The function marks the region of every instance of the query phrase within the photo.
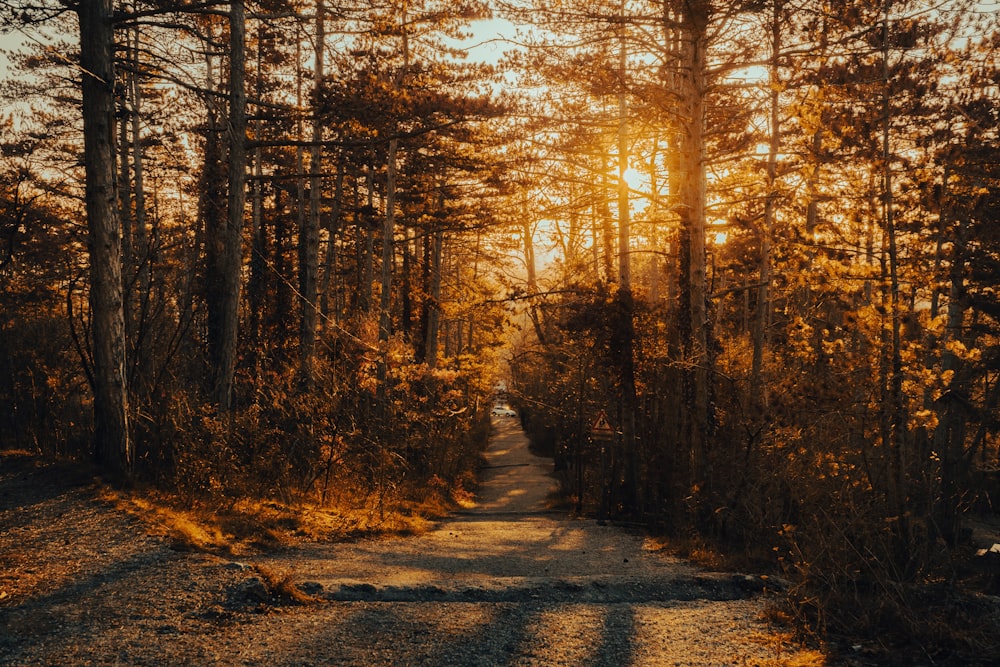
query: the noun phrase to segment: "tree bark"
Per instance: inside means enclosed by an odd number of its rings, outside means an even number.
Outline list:
[[[706,0],[683,4],[675,21],[670,10],[665,18],[668,25],[679,23],[680,34],[677,42],[678,70],[674,78],[680,111],[678,141],[678,202],[676,206],[687,251],[686,304],[689,329],[685,346],[688,368],[687,374],[688,392],[687,438],[690,457],[691,489],[700,489],[710,476],[707,453],[710,413],[710,360],[708,352],[707,289],[705,242],[705,156],[704,97],[706,90],[707,29],[711,7]]]
[[[308,215],[304,219],[305,224],[300,233],[300,298],[301,310],[300,333],[300,372],[305,381],[311,381],[318,316],[318,283],[320,204],[322,187],[321,174],[322,149],[320,143],[322,136],[322,127],[318,113],[314,115],[312,126],[312,146],[310,152],[310,186]],[[324,71],[325,35],[325,0],[316,0],[316,22],[314,40],[314,62],[313,81],[316,91],[321,87]]]
[[[142,92],[139,80],[138,65],[140,55],[139,28],[135,27],[130,33],[133,41],[129,48],[135,71],[130,74],[128,82],[128,93],[130,101],[130,117],[132,144],[133,201],[134,210],[132,238],[136,275],[138,313],[133,320],[136,328],[134,332],[135,362],[134,382],[129,382],[133,396],[139,396],[147,402],[152,385],[153,351],[147,341],[152,284],[152,265],[153,259],[147,223],[144,163],[141,136],[141,122]]]
[[[622,0],[620,7],[621,29],[619,50],[619,83],[618,100],[619,112],[618,139],[618,296],[618,321],[619,361],[622,439],[622,482],[619,500],[623,511],[630,512],[637,509],[637,476],[638,458],[636,432],[636,396],[634,350],[634,301],[632,292],[631,271],[630,193],[626,175],[629,165],[627,89],[626,91],[627,57],[625,27],[625,0]]]
[[[770,312],[771,247],[777,204],[776,164],[781,142],[779,77],[779,61],[781,45],[781,18],[782,2],[774,0],[772,5],[771,30],[771,52],[768,66],[770,95],[769,124],[769,144],[766,171],[766,188],[764,214],[760,230],[760,247],[758,261],[758,278],[757,301],[752,334],[752,360],[750,380],[750,400],[755,403],[755,413],[761,414],[767,407],[767,387],[763,379],[763,363],[767,345],[767,329]]]
[[[251,186],[251,229],[250,236],[251,248],[249,262],[250,273],[247,287],[249,307],[249,320],[248,324],[250,345],[256,354],[261,345],[263,316],[265,308],[266,280],[266,234],[263,217],[263,184],[262,149],[259,145],[254,148],[252,160],[253,179]],[[263,67],[263,51],[258,48],[255,66],[255,95],[260,100],[264,99],[262,71]],[[258,116],[253,123],[253,132],[255,139],[260,140],[262,136],[262,121]],[[262,38],[263,26],[258,29],[257,41]]]
[[[396,196],[398,139],[394,136],[388,141],[385,210],[383,222],[383,235],[379,331],[379,341],[384,342],[390,338],[392,326],[391,315],[393,266],[394,262],[394,243]],[[392,85],[394,90],[399,90],[409,67],[409,48],[407,18],[407,1],[401,3],[399,14],[401,41],[402,66]],[[391,130],[394,134],[399,128],[394,126]]]
[[[367,167],[367,201],[366,212],[359,217],[359,237],[358,241],[361,269],[359,273],[360,283],[357,297],[359,310],[366,315],[371,312],[373,299],[372,290],[374,279],[374,244],[376,219],[375,218],[375,197],[376,183],[375,174],[376,170],[374,149],[373,147]]]
[[[241,290],[242,247],[245,202],[247,127],[245,77],[245,0],[232,0],[230,11],[230,52],[229,119],[228,210],[223,253],[221,333],[220,363],[217,372],[215,397],[221,411],[230,411],[233,406],[233,391],[239,331],[239,310]]]
[[[394,138],[389,140],[387,162],[387,179],[385,205],[385,212],[383,222],[380,310],[379,327],[379,340],[383,342],[388,340],[391,333],[391,306],[394,251],[395,211],[396,193],[397,159],[398,139]]]
[[[442,258],[444,235],[444,230],[439,227],[433,231],[430,264],[430,281],[426,309],[427,314],[426,321],[425,362],[429,368],[436,368],[439,354],[439,335],[441,311],[442,283]]]
[[[892,110],[891,97],[891,83],[889,67],[889,21],[891,0],[885,0],[884,11],[882,67],[883,81],[883,134],[882,138],[883,220],[888,264],[889,314],[890,333],[889,338],[889,374],[885,408],[888,414],[889,425],[887,446],[891,453],[892,475],[889,484],[890,512],[895,516],[902,516],[908,494],[904,455],[906,420],[904,411],[902,386],[903,380],[901,348],[901,310],[896,229],[894,210],[891,133]]]
[[[538,292],[536,261],[534,243],[534,221],[530,211],[526,194],[522,202],[521,227],[521,236],[526,272],[526,287],[529,295],[535,296]],[[542,345],[548,343],[540,313],[533,300],[531,300],[527,309],[538,341]]]
[[[204,159],[200,185],[199,208],[200,222],[203,226],[204,250],[204,283],[201,288],[206,310],[205,321],[209,364],[215,370],[206,383],[214,383],[221,363],[222,346],[223,294],[223,279],[225,236],[225,203],[226,198],[222,132],[220,112],[216,104],[208,103],[206,107]],[[207,89],[213,90],[217,87],[216,58],[208,43],[215,37],[210,23],[204,46]]]
[[[610,203],[610,195],[612,191],[608,171],[610,166],[607,152],[602,152],[599,158],[600,160],[601,181],[597,198],[597,204],[601,226],[601,264],[604,279],[609,283],[615,279],[614,265],[615,256],[614,249],[614,235],[612,214]]]
[[[322,284],[320,288],[320,311],[322,315],[320,322],[320,330],[324,327],[327,319],[332,319],[335,323],[340,317],[340,309],[337,295],[333,295],[333,305],[330,304],[331,294],[331,289],[337,290],[339,295],[339,286],[333,282],[333,275],[337,266],[337,237],[341,223],[341,201],[343,197],[346,160],[341,156],[337,166],[334,197],[331,213],[328,219],[327,229],[328,237],[324,265]]]
[[[132,463],[132,443],[130,439],[126,379],[126,351],[122,272],[122,243],[120,221],[116,203],[115,164],[114,38],[111,0],[81,0],[77,8],[80,26],[85,170],[85,193],[89,238],[90,266],[90,302],[92,322],[95,432],[94,457],[109,472],[118,476],[130,475]]]

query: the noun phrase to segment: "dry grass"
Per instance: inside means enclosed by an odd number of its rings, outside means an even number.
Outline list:
[[[259,501],[244,499],[229,503],[227,507],[212,507],[205,503],[184,504],[181,498],[150,489],[123,491],[102,487],[100,498],[142,521],[150,533],[165,536],[173,540],[175,548],[196,550],[221,555],[234,556],[289,547],[302,542],[335,541],[375,535],[412,535],[424,533],[450,512],[471,502],[471,495],[461,490],[453,494],[434,487],[413,492],[406,497],[348,504],[343,500],[335,507],[307,503],[289,504],[271,500]]]
[[[824,667],[828,664],[826,656],[819,652],[811,650],[800,650],[799,652],[784,660],[780,663],[782,667]]]
[[[804,648],[794,633],[773,629],[771,631],[762,633],[753,633],[747,638],[751,641],[770,648],[774,653],[776,657],[771,661],[761,664],[761,667],[826,667],[828,663],[828,657],[820,651]]]
[[[297,604],[310,604],[322,601],[322,599],[305,593],[297,584],[293,574],[279,570],[260,564],[254,564],[254,569],[260,577],[268,591],[271,595],[281,601]]]
[[[651,544],[654,550],[661,551],[682,559],[688,560],[700,567],[711,570],[739,570],[731,556],[713,547],[708,543],[697,537],[670,537],[656,536],[651,538]]]
[[[151,534],[169,537],[176,548],[181,548],[234,555],[239,552],[235,536],[224,531],[220,522],[195,509],[183,510],[176,505],[174,500],[158,494],[148,493],[143,494],[122,492],[105,487],[100,494],[101,499],[112,504],[118,509],[124,511],[140,520]]]
[[[776,656],[773,660],[757,664],[761,667],[824,667],[829,664],[827,655],[823,651],[803,648],[803,638],[794,630],[796,623],[790,615],[776,606],[769,603],[760,619],[768,625],[768,631],[752,634],[750,640],[771,648]],[[705,569],[719,571],[757,571],[760,564],[758,560],[739,553],[728,553],[697,536],[683,537],[669,537],[658,536],[649,539],[651,548],[691,562]]]

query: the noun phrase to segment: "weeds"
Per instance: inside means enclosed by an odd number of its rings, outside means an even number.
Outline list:
[[[319,602],[323,599],[304,592],[296,582],[294,574],[260,564],[254,564],[253,568],[259,576],[269,594],[277,601],[292,604],[305,605]]]

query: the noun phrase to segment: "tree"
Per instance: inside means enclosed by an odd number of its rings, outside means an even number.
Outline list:
[[[708,453],[710,430],[710,384],[712,376],[708,329],[706,255],[705,245],[706,225],[706,192],[705,103],[708,90],[708,28],[715,12],[710,1],[699,1],[677,5],[664,1],[662,21],[666,44],[673,59],[670,77],[664,84],[675,98],[677,107],[674,167],[676,171],[676,195],[672,190],[671,197],[679,218],[682,260],[681,290],[682,341],[687,371],[685,375],[686,425],[684,436],[690,456],[690,487],[695,492],[706,484],[710,476]]]
[[[246,155],[247,129],[245,75],[246,52],[245,7],[243,0],[234,0],[230,3],[229,66],[229,113],[227,127],[229,143],[227,178],[228,182],[227,223],[223,236],[222,265],[222,306],[220,336],[220,357],[215,380],[215,397],[220,410],[227,411],[233,407],[233,387],[239,338],[243,233],[246,197]]]
[[[300,230],[300,272],[299,289],[301,314],[300,333],[300,355],[303,378],[310,380],[319,312],[319,244],[322,185],[322,129],[320,115],[314,114],[312,124],[310,158],[309,164],[310,176],[309,207],[308,215],[303,217],[306,223]],[[315,15],[313,82],[315,91],[319,90],[324,76],[326,43],[326,8],[324,0],[316,0]]]
[[[77,8],[81,39],[80,65],[82,80],[86,197],[90,258],[90,298],[93,332],[93,378],[95,421],[95,456],[104,467],[115,475],[128,475],[132,465],[133,449],[129,431],[128,398],[126,379],[125,337],[121,235],[114,167],[117,152],[115,140],[114,51],[115,49],[112,0],[81,0]]]

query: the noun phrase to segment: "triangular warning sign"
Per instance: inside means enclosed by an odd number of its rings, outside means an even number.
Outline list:
[[[607,418],[606,412],[602,410],[599,414],[591,429],[591,436],[597,438],[609,438],[613,437],[614,432]]]

